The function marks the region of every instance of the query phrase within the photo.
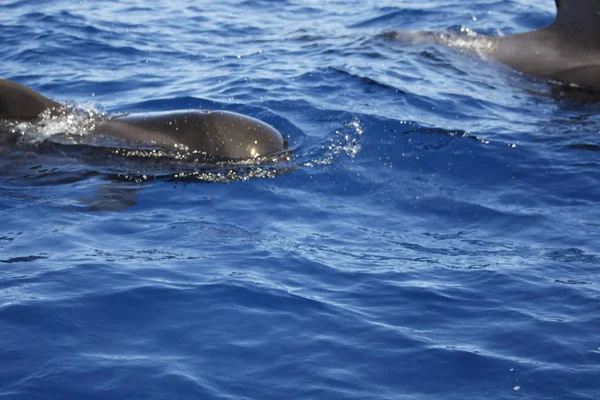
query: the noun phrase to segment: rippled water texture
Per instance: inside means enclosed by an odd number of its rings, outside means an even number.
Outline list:
[[[598,399],[600,395],[600,135],[600,102],[574,100],[565,89],[515,72],[475,55],[426,43],[407,44],[381,35],[394,30],[450,31],[454,35],[504,35],[543,26],[553,20],[553,1],[329,1],[263,0],[203,2],[155,1],[0,1],[0,77],[15,80],[73,107],[72,117],[27,128],[28,134],[2,140],[0,155],[0,394],[3,399],[518,399]],[[200,165],[144,152],[124,154],[90,147],[77,141],[86,135],[86,117],[185,109],[227,109],[266,121],[284,133],[294,150],[288,159],[241,165]]]

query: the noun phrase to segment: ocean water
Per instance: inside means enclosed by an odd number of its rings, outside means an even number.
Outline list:
[[[74,108],[67,117],[21,128],[28,134],[0,151],[0,399],[600,399],[600,102],[575,99],[562,87],[524,75],[459,50],[424,44],[411,46],[381,37],[384,32],[401,29],[505,35],[543,26],[553,20],[554,1],[327,1],[307,0],[139,1],[0,0],[0,78],[13,79]],[[185,109],[227,109],[264,120],[284,133],[294,149],[285,159],[243,164],[196,165],[145,153],[96,152],[80,142],[89,116]]]

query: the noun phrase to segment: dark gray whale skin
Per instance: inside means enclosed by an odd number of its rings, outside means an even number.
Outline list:
[[[7,119],[32,119],[36,118],[43,112],[49,109],[58,108],[62,108],[59,104],[47,98],[31,89],[12,81],[0,79],[0,118]]]
[[[278,153],[286,149],[287,144],[280,132],[266,123],[250,117],[226,111],[183,111],[156,114],[119,117],[100,122],[94,127],[95,134],[105,135],[145,145],[167,149],[178,149],[196,151],[210,157],[229,159],[243,159]],[[43,111],[63,108],[60,104],[49,99],[31,89],[12,81],[0,79],[0,119],[11,120],[19,120],[36,119]]]
[[[497,60],[518,70],[534,75],[574,84],[600,92],[600,0],[556,0],[557,14],[554,22],[549,26],[533,31],[499,38],[497,45],[491,55]]]

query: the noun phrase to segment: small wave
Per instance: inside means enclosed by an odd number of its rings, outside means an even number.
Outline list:
[[[0,259],[0,263],[8,264],[19,263],[23,263],[36,261],[49,258],[47,254],[39,254],[41,255],[36,255],[19,257],[15,257],[7,259]]]
[[[580,150],[597,152],[600,151],[600,145],[584,143],[579,143],[575,144],[572,144],[567,146],[568,148],[573,149]]]
[[[376,86],[384,89],[388,89],[392,90],[397,93],[406,94],[406,92],[402,90],[376,80],[365,76],[354,74],[342,68],[330,67],[334,71],[341,74],[359,79],[363,83],[370,85]]]
[[[408,19],[413,20],[417,20],[422,17],[424,11],[417,9],[407,9],[405,8],[401,9],[394,7],[384,7],[381,11],[385,12],[384,14],[362,21],[351,26],[351,28],[361,28],[380,27],[383,25],[394,25],[400,20],[404,20]]]

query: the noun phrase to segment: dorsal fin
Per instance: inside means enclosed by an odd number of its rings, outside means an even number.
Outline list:
[[[59,104],[47,98],[31,89],[12,81],[0,79],[0,118],[35,118],[44,111],[53,108],[60,108]]]
[[[577,42],[600,47],[600,0],[556,0],[557,12],[557,16],[553,25],[555,29],[558,29],[566,35],[570,35],[577,36]]]

